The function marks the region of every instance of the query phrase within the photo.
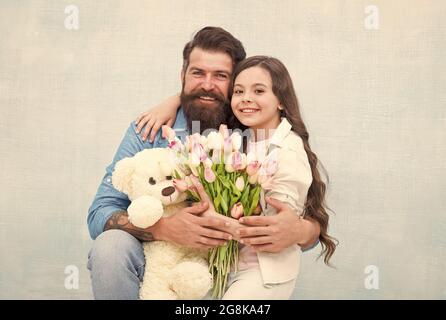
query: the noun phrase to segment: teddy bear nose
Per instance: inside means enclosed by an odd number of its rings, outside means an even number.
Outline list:
[[[161,190],[163,191],[161,192],[163,196],[169,196],[175,192],[175,188],[172,186],[168,186],[170,187],[167,187]]]

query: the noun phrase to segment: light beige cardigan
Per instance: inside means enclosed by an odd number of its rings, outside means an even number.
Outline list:
[[[276,157],[278,162],[278,169],[273,177],[271,190],[262,191],[260,201],[262,208],[262,215],[272,215],[276,214],[275,208],[268,206],[265,201],[265,196],[274,198],[285,203],[295,210],[296,215],[302,215],[307,196],[308,190],[312,182],[312,174],[311,169],[306,152],[305,152],[302,140],[295,132],[291,130],[291,124],[283,117],[281,123],[275,131],[270,140],[268,148],[267,157]],[[264,285],[281,283],[296,279],[299,272],[301,251],[301,247],[296,244],[285,249],[278,253],[258,252],[259,265]]]

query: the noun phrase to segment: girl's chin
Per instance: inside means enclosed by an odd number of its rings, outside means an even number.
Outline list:
[[[257,124],[261,123],[260,119],[254,115],[249,114],[247,115],[239,113],[236,114],[238,120],[245,126],[249,127],[254,126]]]
[[[253,121],[253,119],[247,119],[243,117],[238,117],[238,119],[240,122],[241,123],[245,126],[249,127],[254,125],[258,122],[257,121]]]

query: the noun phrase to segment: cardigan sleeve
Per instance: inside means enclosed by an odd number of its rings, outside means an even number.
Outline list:
[[[299,142],[294,139],[292,145],[285,145],[280,148],[276,148],[277,154],[278,168],[272,179],[271,185],[271,189],[267,190],[265,194],[267,197],[271,197],[287,204],[292,208],[296,210],[297,214],[302,215],[307,196],[308,190],[312,182],[312,174],[311,169],[306,152],[305,151],[302,142],[299,137]],[[270,215],[277,213],[275,209],[269,206],[268,206],[263,214]]]

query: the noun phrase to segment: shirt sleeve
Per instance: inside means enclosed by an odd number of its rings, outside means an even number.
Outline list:
[[[88,216],[87,221],[90,235],[93,240],[97,238],[104,230],[104,227],[108,219],[117,211],[126,210],[130,204],[130,201],[126,195],[118,191],[113,187],[111,178],[116,164],[121,159],[134,156],[138,152],[148,148],[152,148],[154,144],[147,142],[143,142],[140,137],[135,131],[136,127],[134,122],[132,122],[119,146],[111,164],[106,168],[106,172],[100,184],[93,202],[88,211]]]

